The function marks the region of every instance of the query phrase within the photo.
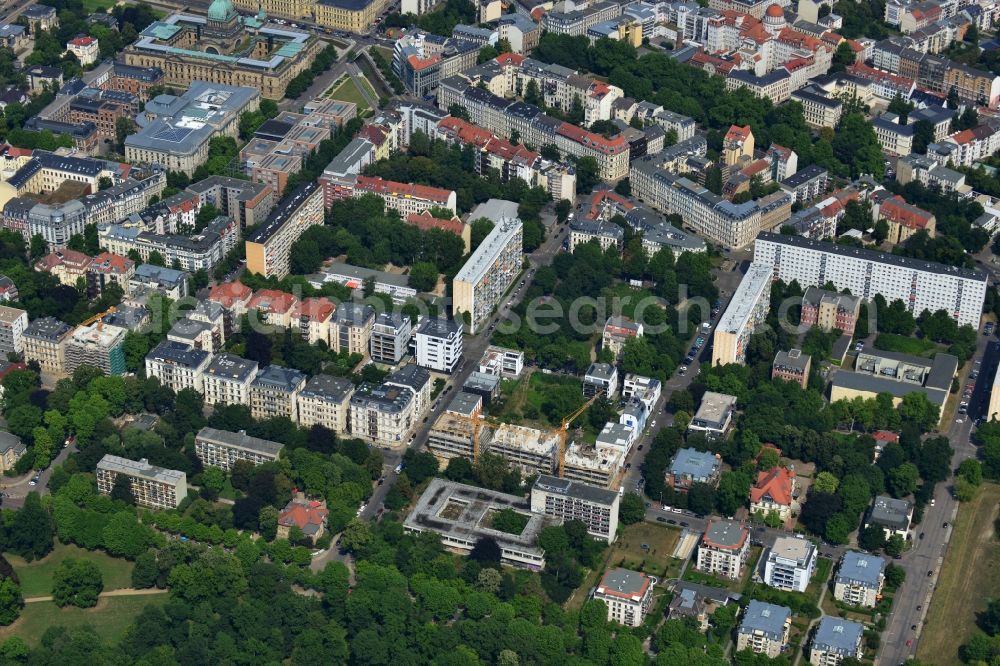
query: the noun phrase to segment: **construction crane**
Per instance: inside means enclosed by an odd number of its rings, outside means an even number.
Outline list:
[[[107,315],[114,314],[117,310],[117,306],[111,306],[106,310],[90,317],[85,320],[78,325],[82,327],[90,325],[90,324],[101,319]]]
[[[596,393],[586,402],[569,415],[562,420],[560,428],[556,431],[559,438],[559,449],[558,472],[559,478],[564,478],[565,468],[565,456],[567,447],[568,431],[569,425],[589,408],[597,399],[603,395],[603,390]]]

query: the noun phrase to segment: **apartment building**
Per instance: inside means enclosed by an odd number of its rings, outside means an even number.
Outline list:
[[[854,296],[868,300],[880,293],[888,302],[900,299],[915,316],[926,310],[933,312],[943,308],[961,325],[968,324],[978,329],[985,293],[987,278],[982,271],[960,268],[848,246],[844,246],[793,236],[762,233],[755,244],[754,262],[772,266],[774,277],[788,283],[796,279],[801,286],[817,286],[831,282],[837,290],[849,290]]]
[[[22,336],[24,361],[36,361],[44,373],[60,374],[65,371],[65,356],[66,342],[73,329],[63,322],[51,317],[42,317],[32,321],[24,330]]]
[[[771,375],[772,379],[797,382],[803,389],[807,388],[811,365],[811,356],[798,349],[793,349],[788,351],[781,350],[777,352],[773,361]]]
[[[8,432],[0,431],[0,472],[5,472],[9,470],[14,470],[18,461],[26,452],[26,445],[16,436]]]
[[[595,220],[579,219],[570,223],[569,251],[572,253],[581,244],[596,240],[603,252],[612,247],[621,249],[623,243],[624,233],[623,228],[613,223]]]
[[[416,344],[416,361],[417,365],[439,372],[450,373],[455,370],[462,358],[463,346],[463,325],[453,320],[438,319],[427,317],[419,324],[414,337]]]
[[[485,351],[479,363],[478,371],[484,373],[491,374],[506,379],[516,379],[520,377],[524,366],[524,352],[519,350],[505,348],[491,345]]]
[[[942,166],[966,167],[974,165],[977,161],[984,160],[1000,149],[1000,132],[991,124],[982,124],[974,128],[963,130],[950,135],[940,141],[927,145],[927,157],[935,161]]]
[[[356,198],[369,194],[374,194],[384,199],[386,210],[395,210],[404,218],[410,215],[416,215],[435,207],[448,209],[452,214],[457,214],[457,195],[455,191],[415,184],[410,184],[384,180],[379,177],[371,177],[358,175],[350,187],[351,197]]]
[[[298,423],[301,427],[322,426],[339,435],[348,433],[350,402],[355,387],[349,379],[322,374],[318,374],[311,378],[297,395]]]
[[[224,329],[227,336],[236,331],[243,315],[248,311],[248,306],[254,291],[240,282],[219,283],[210,289],[207,300],[218,303],[222,306],[224,314]]]
[[[881,556],[855,551],[847,551],[843,556],[838,570],[834,578],[834,598],[849,605],[871,608],[875,607],[881,597],[885,578],[884,573],[886,562]]]
[[[397,364],[407,353],[412,333],[412,325],[409,317],[398,313],[381,313],[376,318],[373,325],[370,341],[370,352],[372,361],[393,365]]]
[[[110,495],[119,476],[123,476],[128,479],[131,491],[137,505],[156,510],[168,510],[177,508],[187,495],[186,474],[181,471],[167,469],[151,465],[146,458],[136,461],[121,457],[105,454],[96,466],[96,479],[98,490],[101,494]]]
[[[558,438],[555,434],[524,426],[505,424],[495,427],[489,448],[490,452],[504,457],[508,463],[521,469],[524,474],[551,475],[556,468],[557,456]]]
[[[276,461],[283,445],[277,442],[249,436],[244,431],[233,432],[204,427],[195,436],[195,454],[204,467],[217,467],[229,473],[237,461],[244,460],[256,465]]]
[[[92,259],[87,269],[87,293],[89,298],[97,298],[102,294],[107,285],[116,284],[120,287],[124,295],[128,297],[130,281],[135,271],[135,262],[125,257],[106,252],[102,252]]]
[[[28,326],[28,316],[27,311],[7,306],[0,306],[0,354],[22,353],[24,348],[23,335]]]
[[[155,292],[175,301],[188,295],[188,274],[183,271],[158,266],[151,264],[139,264],[129,284],[129,294],[132,299],[136,299],[140,295]]]
[[[798,504],[795,499],[796,483],[796,475],[794,470],[784,467],[776,467],[770,470],[758,472],[756,481],[750,492],[750,510],[752,515],[756,514],[761,516],[776,515],[786,524],[792,519],[793,509],[797,509]]]
[[[606,349],[617,358],[620,357],[626,343],[630,340],[643,337],[643,324],[635,322],[623,316],[613,316],[608,318],[603,329],[601,341],[602,349]]]
[[[240,179],[217,175],[213,175],[203,180],[189,185],[186,191],[196,194],[202,204],[211,204],[227,216],[237,221],[241,230],[251,226],[256,226],[266,221],[277,200],[277,193],[267,184],[255,183]]]
[[[810,650],[809,663],[815,666],[839,666],[845,658],[860,660],[863,656],[862,644],[865,628],[863,624],[840,618],[825,615],[821,619],[814,635]]]
[[[768,551],[766,556],[763,579],[766,585],[785,591],[805,592],[815,570],[818,553],[814,543],[800,537],[779,537]]]
[[[791,92],[790,99],[801,104],[805,120],[808,125],[816,129],[820,129],[825,127],[834,128],[839,121],[843,111],[843,102],[811,87],[807,87]]]
[[[909,203],[899,195],[892,195],[888,192],[879,191],[873,194],[871,198],[873,206],[873,215],[877,220],[885,220],[889,227],[886,241],[894,245],[903,243],[916,233],[924,231],[931,237],[936,236],[936,219],[933,214]]]
[[[209,405],[221,404],[226,405],[250,405],[250,386],[258,372],[258,363],[229,353],[221,353],[215,355],[205,369],[202,376],[204,402]]]
[[[755,263],[751,265],[741,282],[715,330],[712,353],[712,365],[720,365],[733,363],[744,364],[746,360],[746,352],[750,337],[758,326],[763,323],[770,308],[770,289],[772,281],[772,268],[768,265]]]
[[[364,357],[368,352],[375,319],[375,311],[372,306],[346,302],[340,304],[334,314],[331,329],[331,347],[336,353],[360,354]]]
[[[608,621],[631,627],[641,626],[652,606],[653,598],[653,590],[658,580],[641,572],[632,571],[620,567],[606,571],[593,593],[593,598],[605,602],[608,610]]]
[[[86,254],[67,248],[53,250],[41,258],[35,264],[35,270],[49,273],[58,279],[59,283],[76,288],[78,278],[87,278],[87,272],[93,259]]]
[[[110,224],[99,229],[101,246],[116,254],[127,256],[133,251],[138,254],[142,262],[147,263],[154,252],[163,257],[166,265],[179,265],[181,270],[194,272],[200,269],[211,273],[214,268],[236,246],[239,236],[239,225],[233,220],[224,216],[219,216],[199,233],[190,237],[180,234],[145,231],[138,223],[131,220],[122,224]]]
[[[866,529],[872,525],[878,525],[882,527],[887,539],[897,535],[905,539],[909,538],[909,532],[912,524],[914,507],[912,503],[906,500],[892,498],[884,495],[878,495],[874,500],[865,524]]]
[[[965,174],[940,164],[931,157],[924,155],[917,155],[913,154],[898,160],[896,180],[901,184],[917,181],[928,187],[935,187],[946,193],[955,192],[961,195],[970,190],[965,181]]]
[[[503,217],[492,218],[495,226],[455,276],[453,283],[453,315],[457,317],[462,313],[469,313],[470,334],[476,334],[494,311],[521,271],[523,247],[523,224],[516,216],[516,204],[509,205],[498,200],[491,200],[483,210],[487,212],[506,213]]]
[[[87,326],[81,326],[74,330],[65,340],[65,372],[70,375],[81,365],[88,365],[98,368],[107,375],[111,376],[124,374],[127,370],[124,349],[124,342],[127,329],[111,326],[104,326],[102,322],[95,322]]]
[[[441,461],[446,461],[456,457],[475,459],[475,447],[474,440],[476,427],[470,416],[481,412],[481,397],[461,392],[455,396],[447,411],[441,414],[434,422],[427,436],[427,449]],[[492,441],[493,430],[485,425],[480,425],[478,434],[480,451],[487,451]],[[457,402],[456,408],[462,408],[478,402],[480,408],[470,407],[468,413],[454,411],[450,408]]]
[[[800,324],[807,327],[817,326],[827,331],[836,329],[849,336],[853,334],[859,314],[861,299],[850,294],[833,292],[815,287],[808,287],[802,297]]]
[[[785,607],[755,600],[751,600],[745,610],[737,631],[736,651],[750,650],[756,653],[765,655],[770,658],[777,658],[788,644],[791,624],[791,610]]]
[[[359,386],[350,399],[349,419],[351,435],[365,441],[373,446],[386,447],[399,447],[405,444],[415,418],[414,410],[415,396],[410,388],[393,385],[376,385],[364,383]]]
[[[609,401],[617,396],[619,378],[616,366],[606,363],[599,363],[595,362],[590,365],[584,376],[582,387],[584,398],[590,398],[601,392]]]
[[[531,488],[531,511],[563,520],[579,520],[586,524],[590,535],[611,543],[616,537],[620,496],[617,492],[566,479],[562,479],[544,474],[538,477]]]
[[[329,346],[331,333],[331,325],[336,306],[331,300],[325,297],[310,297],[304,299],[297,304],[291,315],[291,322],[297,329],[300,335],[311,344],[321,341]]]
[[[280,279],[288,275],[290,270],[290,253],[292,244],[311,226],[324,224],[323,190],[316,182],[309,182],[300,186],[289,196],[285,198],[277,209],[271,214],[266,223],[257,229],[246,241],[247,271],[266,277],[276,276]]]
[[[204,373],[212,358],[210,353],[174,341],[164,340],[145,356],[146,377],[158,379],[161,384],[176,392],[186,389],[191,389],[200,393],[204,392]]]
[[[672,488],[679,491],[687,491],[693,484],[698,483],[717,485],[721,468],[721,461],[718,455],[689,448],[679,450],[674,456],[666,473],[666,483]]]
[[[254,419],[265,419],[279,417],[286,417],[293,421],[298,421],[297,398],[299,393],[306,384],[306,376],[298,370],[271,365],[261,370],[251,383],[249,392],[251,414]]]
[[[689,426],[689,430],[704,433],[709,437],[723,437],[729,429],[736,406],[737,397],[712,391],[706,391],[699,406]]]
[[[700,571],[721,577],[737,580],[742,576],[742,567],[746,563],[749,552],[750,538],[749,529],[741,523],[718,519],[711,519],[706,526],[706,530],[699,543],[695,568]]]

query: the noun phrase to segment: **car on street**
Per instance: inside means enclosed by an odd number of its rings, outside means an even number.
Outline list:
[[[943,528],[947,529],[949,527],[949,523],[948,522],[944,522],[942,526]]]
[[[930,569],[927,573],[927,577],[929,577],[933,576],[933,571],[931,570]]]
[[[658,517],[655,519],[659,522],[666,522],[666,519],[661,516],[659,517]]]
[[[683,527],[687,527],[690,525],[686,522],[682,522],[684,521],[680,522],[680,526]]]

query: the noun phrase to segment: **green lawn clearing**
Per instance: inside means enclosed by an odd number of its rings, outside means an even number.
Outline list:
[[[502,389],[502,404],[493,407],[493,415],[498,419],[526,425],[539,425],[543,427],[558,427],[562,418],[567,416],[584,403],[584,399],[579,378],[538,372],[523,375],[517,382],[504,382]]]
[[[116,3],[116,0],[83,0],[82,2],[84,9],[91,13],[104,12],[108,9],[114,7]]]
[[[893,334],[886,334],[884,333],[877,336],[874,343],[875,348],[880,350],[922,356],[941,349],[938,345],[931,341],[912,337]]]
[[[65,545],[57,542],[53,551],[44,558],[30,563],[15,555],[7,554],[7,558],[13,566],[19,579],[24,598],[50,595],[52,590],[52,578],[55,570],[66,557],[75,557],[89,560],[95,563],[102,571],[105,591],[131,587],[131,575],[133,564],[126,560],[114,558],[99,551],[88,551],[73,545]]]
[[[986,608],[988,600],[1000,597],[1000,551],[995,534],[994,521],[997,517],[1000,500],[1000,485],[984,484],[974,501],[961,504],[937,586],[929,607],[919,646],[917,657],[926,663],[948,666],[960,664],[958,649],[976,631],[975,615]]]
[[[52,626],[78,627],[88,625],[92,626],[105,641],[116,642],[123,637],[127,629],[145,606],[152,604],[164,604],[170,596],[163,593],[102,598],[94,608],[84,609],[68,606],[61,609],[52,602],[27,603],[16,623],[0,629],[0,640],[15,635],[19,636],[32,646],[37,645],[45,631]]]
[[[676,577],[682,562],[672,557],[680,537],[679,529],[659,525],[643,521],[624,528],[606,553],[606,568],[622,567],[641,571],[657,577]]]
[[[356,104],[358,113],[370,109],[369,105],[351,77],[346,77],[333,89],[327,93],[326,97]]]

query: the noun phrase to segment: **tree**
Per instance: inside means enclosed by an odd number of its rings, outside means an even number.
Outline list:
[[[626,525],[634,524],[643,521],[645,514],[645,505],[641,496],[633,493],[626,493],[621,499],[619,509],[619,518],[622,523]]]
[[[420,292],[432,292],[437,286],[439,272],[437,267],[434,263],[428,262],[416,262],[411,268],[409,276],[409,285]]]
[[[843,40],[838,46],[833,57],[829,71],[829,73],[836,73],[844,70],[856,61],[856,55],[847,40]]]
[[[566,199],[560,199],[555,205],[555,211],[557,219],[560,223],[565,222],[572,210],[572,203]]]
[[[959,466],[957,471],[957,475],[971,484],[977,486],[981,484],[983,479],[983,467],[981,462],[975,459],[970,458],[962,461]]]
[[[885,550],[886,554],[892,557],[899,557],[902,553],[905,547],[905,539],[901,536],[897,534],[894,534],[886,540]]]
[[[469,558],[485,567],[494,567],[499,568],[502,556],[502,551],[498,543],[493,539],[489,537],[480,537],[476,542],[470,554]]]
[[[697,515],[702,516],[710,515],[715,507],[715,490],[711,485],[704,483],[695,483],[689,488],[688,495],[688,509]]]
[[[371,542],[373,535],[369,523],[358,519],[353,519],[344,529],[339,544],[340,549],[345,552],[356,553],[360,551]]]
[[[157,266],[164,267],[166,266],[165,259],[159,251],[154,250],[150,252],[146,263]]]
[[[85,608],[89,608],[96,605],[103,586],[102,574],[96,564],[89,560],[75,557],[67,557],[57,568],[53,575],[53,581],[52,592],[53,600],[59,608],[69,605]]]
[[[263,506],[259,512],[259,530],[263,538],[268,541],[272,541],[275,537],[277,533],[277,526],[279,514],[278,509],[272,506]]]
[[[202,486],[210,489],[217,493],[221,492],[225,485],[225,473],[222,469],[212,466],[205,468],[202,474]]]
[[[831,494],[836,492],[839,485],[839,479],[831,473],[825,471],[818,474],[812,487],[814,491]]]
[[[935,141],[934,127],[929,121],[921,119],[914,124],[914,131],[912,147],[913,152],[919,154],[926,154],[928,145]]]
[[[885,531],[880,525],[872,524],[860,530],[858,537],[858,545],[863,549],[870,552],[876,552],[883,549],[886,543]]]
[[[542,104],[542,100],[538,83],[534,78],[528,80],[528,82],[526,86],[523,98],[526,103],[537,106]]]
[[[990,636],[995,636],[1000,633],[1000,599],[994,599],[989,602],[985,610],[977,614],[977,625]]]
[[[34,234],[30,240],[30,249],[29,251],[30,257],[33,261],[38,259],[45,255],[47,251],[47,244],[44,238],[41,234]]]
[[[50,514],[42,505],[40,497],[37,492],[31,492],[25,497],[25,502],[21,509],[14,514],[12,522],[7,532],[6,549],[19,555],[29,561],[44,557],[52,550],[54,528]]]
[[[586,156],[578,159],[576,165],[576,192],[583,194],[589,194],[600,181],[600,176],[599,167],[596,159],[590,156]]]
[[[19,585],[11,578],[7,577],[0,581],[0,625],[11,625],[18,617],[21,610],[24,606],[24,600]]]
[[[886,480],[888,489],[893,496],[897,498],[903,498],[912,494],[916,489],[917,483],[919,479],[919,471],[916,465],[912,463],[904,463],[890,471]]]
[[[110,495],[112,500],[120,501],[130,505],[135,505],[135,498],[132,491],[130,478],[123,474],[118,474],[115,478]]]
[[[149,527],[140,523],[130,510],[112,514],[102,532],[102,545],[112,555],[132,560],[148,550],[154,542],[154,534]]]
[[[159,572],[159,567],[156,560],[156,555],[152,552],[147,551],[138,555],[135,560],[135,565],[132,572],[132,587],[139,589],[144,589],[153,587],[156,583]]]

